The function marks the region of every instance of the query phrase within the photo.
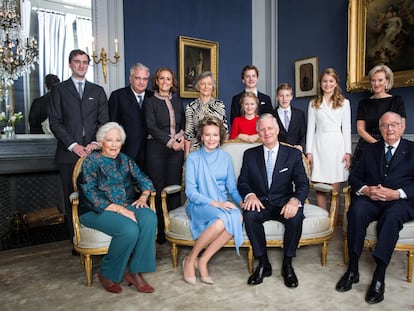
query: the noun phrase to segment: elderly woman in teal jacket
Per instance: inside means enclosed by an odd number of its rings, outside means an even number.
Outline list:
[[[141,273],[155,271],[155,236],[157,224],[157,218],[154,212],[148,208],[147,200],[150,192],[155,190],[150,179],[141,171],[132,158],[120,152],[122,145],[125,141],[126,136],[122,127],[117,122],[108,122],[98,130],[96,137],[101,150],[93,153],[86,157],[82,165],[80,221],[85,226],[96,229],[112,236],[112,240],[107,255],[103,258],[98,276],[99,280],[107,291],[119,294],[122,290],[120,283],[122,279],[135,286],[139,292],[151,293],[155,290],[146,282]],[[137,200],[132,186],[137,186],[141,193]],[[129,271],[126,270],[129,261]]]

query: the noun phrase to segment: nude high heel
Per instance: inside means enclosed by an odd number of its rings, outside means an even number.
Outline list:
[[[184,281],[192,285],[195,285],[196,283],[196,279],[195,275],[194,277],[186,277],[184,273],[185,262],[187,257],[186,255],[183,259],[182,265],[183,271],[183,277]]]
[[[201,275],[200,271],[199,270],[198,259],[197,257],[195,264],[195,268],[198,272],[199,274],[200,272],[200,279],[202,283],[203,281],[203,283],[211,285],[214,284],[213,278],[208,275],[206,276]]]

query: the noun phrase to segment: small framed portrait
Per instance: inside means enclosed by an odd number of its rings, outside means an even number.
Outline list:
[[[179,60],[179,95],[183,98],[197,98],[199,95],[195,88],[194,81],[199,74],[205,71],[211,71],[216,82],[216,88],[213,93],[213,95],[216,99],[218,95],[218,43],[213,41],[206,40],[182,36],[179,36],[178,50]]]
[[[302,97],[315,96],[317,93],[318,69],[318,60],[317,56],[301,59],[295,61],[295,97]]]

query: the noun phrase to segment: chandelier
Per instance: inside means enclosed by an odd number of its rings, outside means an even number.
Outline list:
[[[38,61],[38,52],[36,40],[25,35],[21,27],[19,11],[18,13],[16,0],[2,0],[0,10],[0,78],[9,85],[13,84],[13,80],[16,80],[26,72],[30,73],[34,66]]]
[[[1,0],[0,5],[0,113],[4,111],[8,119],[14,112],[14,106],[9,104],[9,89],[17,79],[25,73],[30,73],[34,66],[38,61],[38,52],[36,40],[26,35],[21,26],[20,13],[20,0]]]

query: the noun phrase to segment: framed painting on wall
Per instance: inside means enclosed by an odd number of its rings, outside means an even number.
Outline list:
[[[414,86],[414,59],[412,56],[414,52],[414,0],[397,1],[393,0],[349,0],[348,29],[348,63],[347,90],[351,92],[367,90],[371,87],[367,75],[371,68],[379,64],[384,64],[390,67],[394,73],[394,87]]]
[[[317,93],[318,69],[318,60],[317,56],[301,59],[295,61],[295,97],[302,97],[315,96]]]
[[[218,98],[218,42],[182,36],[179,36],[179,46],[178,50],[179,60],[179,96],[185,98],[197,98],[199,95],[195,88],[194,81],[199,74],[205,71],[211,71],[216,83],[216,87],[213,93],[214,98]]]

